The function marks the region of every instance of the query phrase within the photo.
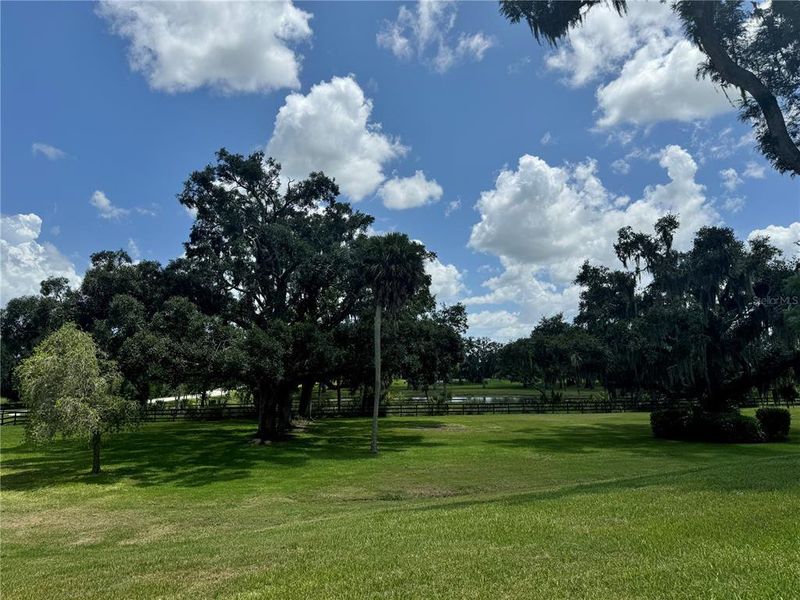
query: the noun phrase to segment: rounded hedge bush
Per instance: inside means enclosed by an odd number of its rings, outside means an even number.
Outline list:
[[[736,411],[713,413],[685,408],[671,408],[652,411],[651,416],[651,427],[654,436],[658,438],[688,441],[703,441],[729,443],[761,443],[768,439],[758,419],[743,415]]]
[[[779,407],[761,407],[756,412],[756,417],[768,441],[778,441],[787,440],[791,424],[791,414],[788,409]]]

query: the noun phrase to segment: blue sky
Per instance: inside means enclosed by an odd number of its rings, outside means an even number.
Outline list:
[[[697,226],[725,223],[744,239],[754,231],[766,232],[788,253],[800,235],[800,191],[798,181],[776,174],[754,149],[749,131],[713,84],[693,79],[698,52],[683,39],[667,7],[635,5],[626,20],[600,8],[558,51],[538,45],[524,26],[506,24],[493,2],[454,4],[368,2],[225,5],[3,3],[2,10],[2,299],[36,291],[38,280],[49,274],[66,275],[77,283],[93,251],[123,247],[139,258],[166,261],[180,255],[192,221],[175,198],[188,174],[209,162],[219,147],[242,153],[269,148],[293,176],[316,167],[335,177],[356,207],[375,216],[377,231],[400,230],[423,242],[439,256],[430,269],[441,301],[467,301],[473,333],[503,339],[524,334],[541,315],[575,311],[577,291],[569,282],[582,259],[614,264],[610,248],[617,227],[627,224],[646,229],[665,210],[680,210],[684,226],[678,242],[686,245]]]

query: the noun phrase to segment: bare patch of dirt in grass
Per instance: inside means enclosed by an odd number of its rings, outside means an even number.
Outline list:
[[[230,567],[212,566],[203,564],[189,569],[154,571],[136,574],[136,579],[140,585],[150,583],[164,583],[177,584],[180,590],[179,597],[192,597],[198,594],[203,596],[215,588],[222,585],[231,580],[256,573],[265,568],[257,565]]]
[[[91,508],[62,508],[8,515],[5,511],[2,522],[2,530],[5,535],[12,535],[17,540],[51,534],[65,536],[67,545],[76,546],[100,543],[106,535],[115,529],[128,526],[135,528],[140,520],[136,511],[120,511],[108,512]]]

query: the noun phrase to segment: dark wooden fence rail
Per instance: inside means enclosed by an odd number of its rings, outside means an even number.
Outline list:
[[[489,401],[479,397],[472,397],[465,400],[442,403],[423,401],[403,401],[391,402],[381,406],[381,416],[419,416],[501,414],[519,414],[536,413],[540,414],[581,413],[649,412],[655,409],[667,406],[667,402],[638,398],[626,398],[608,399],[593,397],[564,397],[560,399],[547,399],[524,397],[493,398]],[[345,416],[366,416],[371,413],[371,407],[366,413],[359,403],[351,402],[342,402],[340,406],[334,401],[327,401],[312,407],[312,416],[319,418]],[[745,407],[770,406],[775,405],[771,399],[754,398],[741,406]],[[787,406],[784,402],[779,406]]]
[[[592,413],[647,412],[665,405],[661,402],[634,398],[607,399],[588,397],[566,397],[553,400],[549,399],[514,397],[485,399],[481,397],[472,397],[462,401],[440,403],[421,400],[405,400],[386,403],[381,408],[381,415],[404,417],[420,416],[549,413]],[[151,422],[185,420],[214,421],[233,419],[256,419],[256,409],[252,406],[228,405],[213,405],[204,407],[169,408],[165,407],[149,407],[144,411],[143,420]],[[327,400],[312,407],[312,417],[317,418],[368,416],[371,412],[371,408],[365,411],[359,402],[349,399],[338,404],[335,400]],[[0,408],[0,425],[21,425],[27,422],[27,408]],[[776,404],[771,399],[753,398],[745,406],[751,407],[773,405],[786,406],[786,403]]]

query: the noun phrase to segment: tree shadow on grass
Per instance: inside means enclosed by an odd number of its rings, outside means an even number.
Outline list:
[[[553,488],[460,500],[440,502],[413,506],[406,509],[412,512],[467,509],[494,504],[501,504],[505,506],[524,506],[550,500],[564,500],[583,495],[629,492],[651,488],[661,490],[665,493],[717,492],[723,494],[736,494],[750,492],[762,492],[767,493],[794,490],[800,491],[800,481],[797,476],[800,466],[800,454],[789,454],[763,457],[746,463],[729,462],[681,469],[654,474],[635,475],[605,480],[590,481],[564,485]]]
[[[717,458],[754,457],[764,457],[797,453],[800,457],[800,449],[795,434],[789,442],[758,444],[731,444],[677,441],[657,439],[652,436],[649,423],[613,422],[598,421],[577,425],[568,421],[561,423],[550,421],[544,426],[516,429],[514,437],[507,436],[487,443],[510,449],[525,449],[555,454],[590,454],[612,449],[641,456],[678,458],[700,464]]]
[[[79,442],[60,439],[44,450],[23,444],[4,448],[2,486],[6,490],[28,490],[76,482],[103,485],[126,479],[143,486],[170,485],[190,487],[248,478],[254,469],[294,470],[313,460],[348,460],[369,459],[369,421],[365,419],[342,419],[314,423],[306,432],[300,431],[287,440],[264,445],[253,445],[250,440],[256,428],[252,422],[197,423],[178,422],[145,425],[136,430],[110,436],[104,445],[101,456],[104,472],[95,476],[88,475],[91,458],[90,450]],[[401,452],[409,446],[431,446],[437,444],[410,430],[415,423],[400,420],[382,421],[380,432],[380,449],[383,454]]]
[[[249,478],[255,469],[271,477],[284,471],[287,478],[310,461],[348,461],[369,460],[369,419],[328,419],[313,423],[307,431],[300,431],[292,439],[264,446],[252,445],[249,440],[255,429],[254,423],[245,421],[208,423],[185,422],[148,424],[134,431],[118,434],[107,439],[102,455],[104,474],[88,476],[91,457],[89,450],[79,442],[59,440],[44,451],[21,443],[13,448],[4,444],[2,462],[4,475],[0,484],[4,490],[28,490],[71,483],[104,485],[125,479],[139,486],[169,485],[195,487]],[[688,469],[710,469],[721,463],[770,464],[759,460],[795,455],[794,469],[800,459],[800,447],[794,430],[795,443],[756,445],[731,445],[676,442],[653,439],[647,423],[618,422],[600,419],[579,426],[569,419],[550,419],[539,427],[516,428],[508,435],[475,443],[552,454],[586,455],[611,450],[623,459],[626,455],[676,458]],[[383,454],[400,453],[411,447],[433,447],[443,445],[425,433],[430,429],[449,427],[441,418],[385,418],[380,424],[380,447]],[[633,474],[626,484],[597,482],[600,489],[608,485],[648,485],[647,480]],[[713,484],[718,488],[741,489],[742,482],[730,479]],[[586,490],[581,483],[575,489]]]
[[[471,507],[499,502],[510,505],[523,505],[538,501],[565,499],[577,495],[610,493],[621,491],[661,487],[683,492],[712,491],[724,493],[757,492],[771,492],[785,490],[800,490],[800,437],[795,429],[787,442],[762,444],[727,444],[672,441],[653,438],[648,423],[612,423],[596,422],[582,425],[550,423],[544,427],[517,429],[514,437],[485,441],[489,444],[510,449],[527,449],[544,453],[585,455],[611,450],[620,451],[619,460],[626,460],[625,454],[675,460],[661,472],[636,474],[610,478],[603,478],[602,464],[598,465],[597,478],[593,481],[581,481],[552,488],[520,492],[413,507],[409,510],[446,510]]]

